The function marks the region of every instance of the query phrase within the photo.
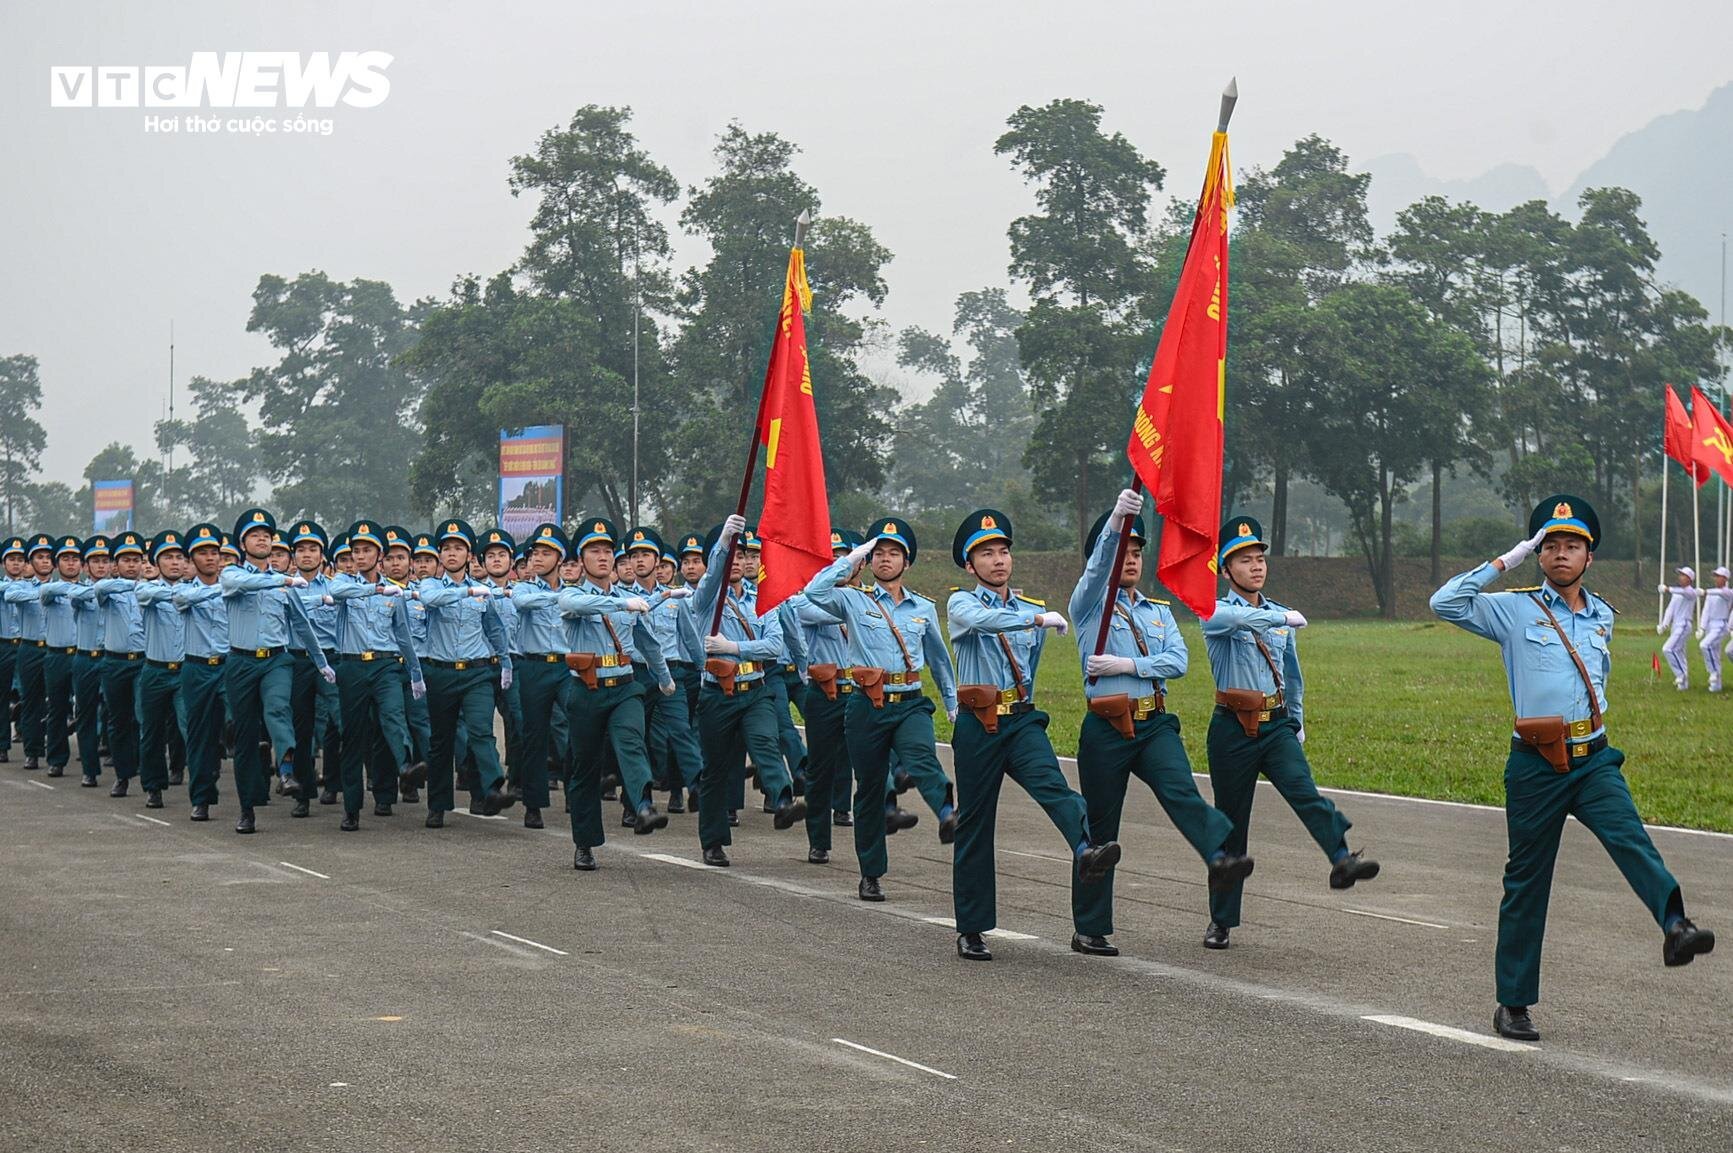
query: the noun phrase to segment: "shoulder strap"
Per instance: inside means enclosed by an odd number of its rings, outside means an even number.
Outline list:
[[[753,640],[757,639],[753,628],[737,601],[726,589],[724,593],[726,606],[732,611],[745,633],[748,640]]]
[[[1530,594],[1530,598],[1545,615],[1560,638],[1582,678],[1588,697],[1591,715],[1591,722],[1596,729],[1602,728],[1602,715],[1592,678],[1574,645],[1553,614],[1538,594]]]
[[[1116,594],[1114,604],[1114,613],[1126,621],[1141,655],[1145,657],[1149,657],[1149,651],[1143,635],[1130,613],[1124,605],[1120,604]]]
[[[898,644],[905,662],[906,671],[911,672],[915,671],[915,665],[903,636],[891,616],[884,610],[875,593],[867,590],[866,594],[869,602],[889,627]]]
[[[1251,635],[1263,659],[1271,672],[1278,693],[1283,693],[1283,679],[1270,651],[1259,633],[1253,629]]]

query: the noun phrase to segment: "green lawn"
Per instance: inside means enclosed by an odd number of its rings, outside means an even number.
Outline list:
[[[1502,805],[1502,776],[1512,717],[1498,651],[1493,644],[1441,623],[1319,622],[1300,633],[1299,649],[1305,674],[1307,750],[1320,785]],[[1693,689],[1679,694],[1668,676],[1652,677],[1651,658],[1660,643],[1651,630],[1633,622],[1619,625],[1614,646],[1614,675],[1607,718],[1610,739],[1627,754],[1625,773],[1645,821],[1733,832],[1733,692],[1710,696],[1700,664],[1693,665]],[[1079,662],[1072,639],[1053,636],[1039,671],[1037,701],[1052,717],[1049,733],[1060,755],[1073,755],[1084,710]],[[1184,627],[1193,672],[1170,685],[1169,707],[1179,714],[1194,770],[1205,771],[1204,736],[1214,692],[1201,636],[1194,626]],[[941,741],[950,739],[943,713],[937,718]]]

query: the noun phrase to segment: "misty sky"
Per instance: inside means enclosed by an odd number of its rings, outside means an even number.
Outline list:
[[[27,352],[40,358],[49,444],[43,477],[75,484],[91,454],[112,439],[147,451],[166,396],[168,322],[176,321],[177,376],[238,377],[272,351],[243,328],[258,275],[320,269],[335,277],[385,279],[403,300],[444,293],[458,274],[498,272],[521,253],[530,206],[506,191],[506,161],[586,102],[631,105],[640,142],[687,186],[709,175],[709,147],[729,120],[784,134],[802,147],[797,170],[821,192],[824,211],[862,219],[893,252],[885,320],[947,331],[957,292],[1006,281],[1006,223],[1028,207],[1028,192],[990,146],[1017,105],[1075,96],[1105,104],[1107,123],[1169,169],[1168,193],[1195,194],[1221,85],[1237,73],[1242,97],[1232,128],[1235,167],[1273,162],[1296,137],[1318,131],[1359,160],[1405,151],[1435,177],[1468,178],[1504,161],[1534,165],[1557,193],[1622,135],[1667,112],[1694,107],[1732,75],[1733,5],[1602,3],[1356,3],[1112,4],[998,0],[994,3],[518,3],[11,3],[0,9],[0,213],[0,356]],[[331,137],[147,136],[142,109],[50,109],[50,65],[182,64],[194,50],[387,51],[390,97],[377,109],[336,109]],[[702,257],[701,247],[676,234],[679,264]]]

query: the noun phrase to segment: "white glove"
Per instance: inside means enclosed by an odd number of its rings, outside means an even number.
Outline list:
[[[492,596],[492,592],[487,586],[479,585],[468,586],[467,591],[468,595],[478,598],[488,598]]]
[[[377,595],[389,598],[399,596],[402,590],[397,586],[388,582],[383,582],[376,586]]]
[[[426,697],[427,688],[424,680],[419,679],[410,681],[410,687],[412,698],[416,700],[422,700]]]
[[[664,697],[669,697],[673,696],[676,690],[676,686],[672,681],[668,681],[659,686],[659,690]]]
[[[1035,622],[1037,627],[1054,629],[1061,635],[1067,635],[1069,631],[1069,626],[1063,616],[1055,612],[1044,612],[1037,615]]]
[[[730,542],[737,538],[743,533],[746,526],[745,518],[737,514],[729,516],[724,522],[720,540],[724,542]]]
[[[953,707],[946,709],[946,714],[950,722],[954,724],[956,721],[958,714],[958,709]]]
[[[666,600],[679,600],[689,598],[692,594],[692,589],[685,586],[679,586],[666,590],[663,595]]]
[[[1699,639],[1703,638],[1706,634],[1706,630],[1700,626],[1695,629],[1695,636]]]
[[[1140,513],[1143,505],[1143,497],[1140,492],[1127,488],[1119,493],[1113,509],[1113,521],[1122,526]]]
[[[648,613],[651,609],[649,602],[644,598],[635,596],[626,598],[622,602],[623,607],[630,612],[640,614]]]
[[[500,684],[502,691],[509,691],[513,682],[513,672],[511,667],[508,665],[501,668]]]
[[[1669,627],[1663,623],[1657,623],[1656,630],[1657,635],[1666,635]]]
[[[1135,661],[1129,657],[1100,654],[1087,657],[1085,664],[1087,674],[1092,677],[1120,675],[1135,675]]]
[[[328,594],[321,597],[321,603],[326,606],[331,606],[335,604],[334,597]]]
[[[1538,547],[1545,534],[1544,528],[1531,538],[1520,542],[1509,551],[1497,558],[1504,571],[1510,571],[1528,558]]]
[[[719,634],[712,634],[704,637],[704,647],[707,654],[712,655],[737,655],[739,651],[738,643]]]
[[[1307,619],[1300,613],[1289,609],[1286,614],[1286,622],[1289,627],[1293,629],[1300,629],[1306,627],[1308,623]]]
[[[854,568],[865,562],[870,556],[879,539],[875,537],[852,549],[847,555],[850,567]]]
[[[337,671],[328,664],[321,668],[320,673],[324,680],[329,684],[336,684],[338,679]]]
[[[1306,739],[1304,727],[1302,726],[1296,730],[1296,738],[1298,742],[1303,745]]]
[[[303,589],[307,587],[308,583],[306,579],[296,574],[290,574],[285,577],[285,583],[290,587],[298,589]]]
[[[1664,594],[1669,591],[1669,586],[1663,583],[1657,585],[1657,593]]]

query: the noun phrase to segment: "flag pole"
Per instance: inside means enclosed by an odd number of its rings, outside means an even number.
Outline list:
[[[1668,464],[1669,459],[1664,453],[1663,460],[1663,484],[1658,555],[1658,583],[1663,586],[1668,583],[1668,571],[1665,564],[1666,556],[1669,469]],[[1666,592],[1658,591],[1658,607],[1657,624],[1661,624],[1665,612]]]
[[[735,515],[744,516],[747,508],[753,476],[757,466],[765,407],[769,394],[769,370],[773,365],[767,367],[767,377],[761,396],[750,440],[746,466],[737,502]],[[810,210],[804,210],[796,220],[793,249],[801,249],[812,219]],[[725,587],[715,604],[709,635],[719,634],[728,594]],[[739,538],[733,538],[723,563],[723,580],[725,585],[739,546]]]
[[[1094,655],[1101,655],[1105,648],[1112,619],[1112,607],[1118,596],[1119,581],[1128,550],[1129,540],[1129,521],[1118,526],[1119,535],[1112,568],[1109,573],[1106,598],[1094,646]],[[1238,97],[1237,78],[1231,78],[1220,98],[1217,133],[1226,133]],[[1141,479],[1134,468],[1129,490],[1141,493],[1143,488]],[[1089,676],[1088,683],[1093,685],[1098,678]],[[1193,235],[1195,240],[1196,230],[1194,221]],[[1199,213],[1203,209],[1200,200]]]
[[[1701,541],[1699,499],[1700,485],[1692,484],[1694,562],[1693,568],[1696,575],[1693,582],[1693,628],[1699,623],[1702,598],[1700,594],[1701,569]]]

